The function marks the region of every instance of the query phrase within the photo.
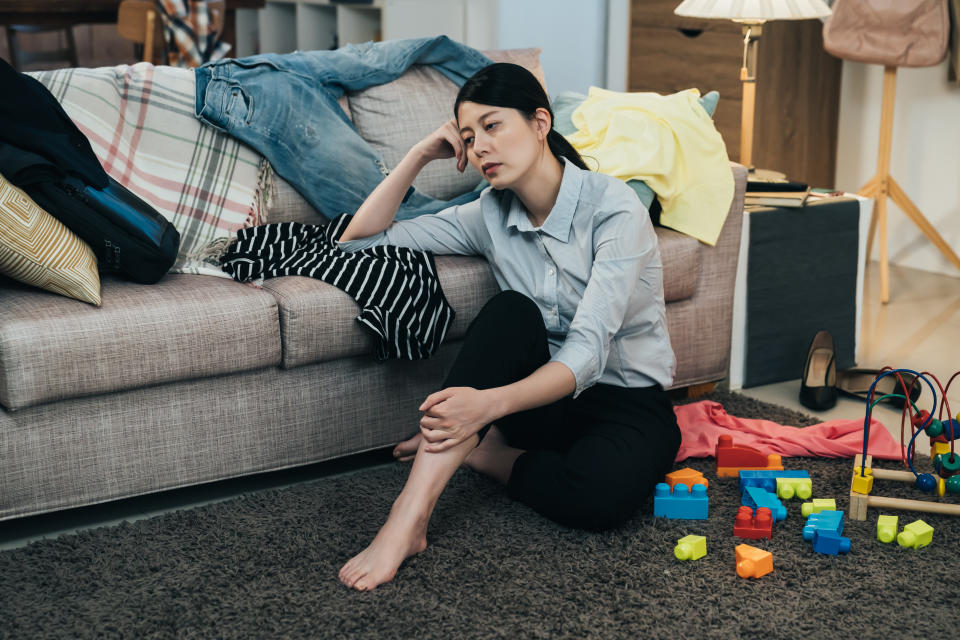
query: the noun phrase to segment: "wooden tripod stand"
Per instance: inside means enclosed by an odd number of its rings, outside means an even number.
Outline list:
[[[879,227],[881,283],[881,298],[883,303],[889,302],[889,273],[887,237],[887,200],[888,196],[911,219],[950,262],[960,269],[960,257],[944,240],[890,174],[890,164],[897,67],[893,66],[884,66],[881,120],[877,172],[870,180],[859,189],[858,194],[868,198],[875,198],[870,224],[867,248],[867,261],[870,257],[875,233]]]

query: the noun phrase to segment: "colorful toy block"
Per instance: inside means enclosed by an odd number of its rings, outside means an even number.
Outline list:
[[[707,480],[702,473],[691,468],[688,467],[666,474],[665,481],[672,489],[676,484],[682,483],[690,487],[701,484],[708,488],[709,485]]]
[[[739,470],[783,470],[780,454],[765,455],[758,450],[751,447],[733,444],[732,437],[728,435],[721,435],[718,439],[715,453],[718,477],[737,477]]]
[[[747,486],[758,486],[772,493],[776,493],[777,483],[777,478],[810,478],[809,473],[804,470],[739,470],[740,489],[742,493]]]
[[[863,495],[867,495],[872,491],[874,479],[872,469],[868,468],[864,469],[856,469],[854,473],[851,489],[852,491]]]
[[[707,551],[705,536],[691,534],[679,539],[673,553],[678,560],[696,560],[706,555]]]
[[[737,574],[742,578],[759,578],[773,571],[772,553],[746,544],[740,544],[735,547],[736,557],[736,566]]]
[[[813,538],[813,551],[823,554],[836,555],[849,552],[850,548],[850,539],[842,536],[833,531],[819,529],[815,531]]]
[[[898,544],[903,547],[910,547],[917,549],[929,545],[932,540],[934,529],[930,525],[919,519],[903,527],[905,528],[897,537]]]
[[[659,483],[655,486],[654,499],[654,516],[675,519],[708,519],[708,499],[706,486],[699,484],[688,489],[687,485],[679,483],[671,489],[667,483]]]
[[[817,513],[813,513],[808,517],[805,525],[802,531],[802,536],[804,540],[813,541],[818,531],[831,531],[839,535],[842,534],[844,525],[844,512],[836,510],[824,510]]]
[[[779,521],[784,520],[787,516],[787,509],[777,498],[775,494],[769,492],[757,487],[748,487],[742,494],[742,504],[752,508],[766,507],[770,510],[775,521]]]
[[[815,499],[813,500],[802,504],[801,511],[803,517],[807,517],[813,513],[817,513],[824,510],[836,510],[836,503],[834,499]]]
[[[808,478],[792,478],[778,477],[776,480],[776,492],[777,497],[787,500],[793,499],[795,497],[805,500],[811,497],[812,493],[812,480]]]
[[[891,515],[879,515],[877,522],[877,539],[882,542],[889,543],[893,541],[897,536],[898,517]]]
[[[950,451],[950,443],[944,442],[931,441],[931,453],[930,455],[931,459],[935,459],[937,456],[951,452]]]
[[[749,506],[740,506],[735,519],[733,535],[742,538],[753,539],[772,538],[773,517],[770,509],[766,507],[761,507],[757,509],[756,514]]]

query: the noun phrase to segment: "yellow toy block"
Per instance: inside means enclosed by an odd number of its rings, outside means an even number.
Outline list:
[[[868,468],[864,470],[866,475],[861,475],[859,469],[855,471],[853,478],[851,490],[859,494],[868,495],[872,490],[874,478],[872,474],[872,469]]]
[[[740,544],[735,547],[737,568],[737,574],[742,578],[759,578],[773,571],[772,553],[746,544]]]
[[[877,539],[882,542],[889,543],[893,541],[897,536],[898,517],[890,515],[879,515],[877,522]]]
[[[931,442],[931,453],[930,455],[931,459],[935,459],[937,455],[949,453],[950,451],[950,443],[946,442]]]
[[[897,537],[898,544],[903,547],[910,547],[918,549],[928,545],[932,540],[934,529],[930,525],[919,519],[903,527],[905,528]]]
[[[672,490],[675,485],[679,483],[684,483],[692,492],[692,487],[696,484],[702,484],[708,488],[708,480],[704,477],[702,473],[691,468],[687,467],[666,474],[665,479],[665,483],[669,485]]]
[[[679,539],[674,551],[675,557],[680,560],[696,560],[706,555],[707,551],[705,536],[691,534]]]
[[[776,495],[780,498],[787,500],[793,499],[795,497],[805,500],[809,498],[812,494],[812,480],[809,478],[786,478],[778,477],[776,480]]]
[[[802,516],[805,518],[814,513],[818,513],[824,510],[836,510],[836,504],[834,499],[815,499],[811,501],[803,503],[801,509]]]

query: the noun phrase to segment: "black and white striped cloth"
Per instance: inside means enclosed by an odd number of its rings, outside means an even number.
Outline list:
[[[357,321],[376,337],[375,357],[381,361],[391,358],[413,360],[427,358],[438,348],[456,315],[443,294],[432,253],[387,245],[349,252],[339,249],[335,244],[352,217],[345,213],[326,225],[307,225],[295,222],[275,223],[239,230],[236,241],[221,258],[221,268],[239,282],[289,275],[313,277],[339,288],[355,299],[361,308]]]

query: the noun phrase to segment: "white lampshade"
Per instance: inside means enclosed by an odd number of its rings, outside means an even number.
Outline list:
[[[831,9],[821,0],[685,0],[673,11],[677,15],[687,17],[738,20],[747,21],[790,20],[819,18],[831,15]]]

